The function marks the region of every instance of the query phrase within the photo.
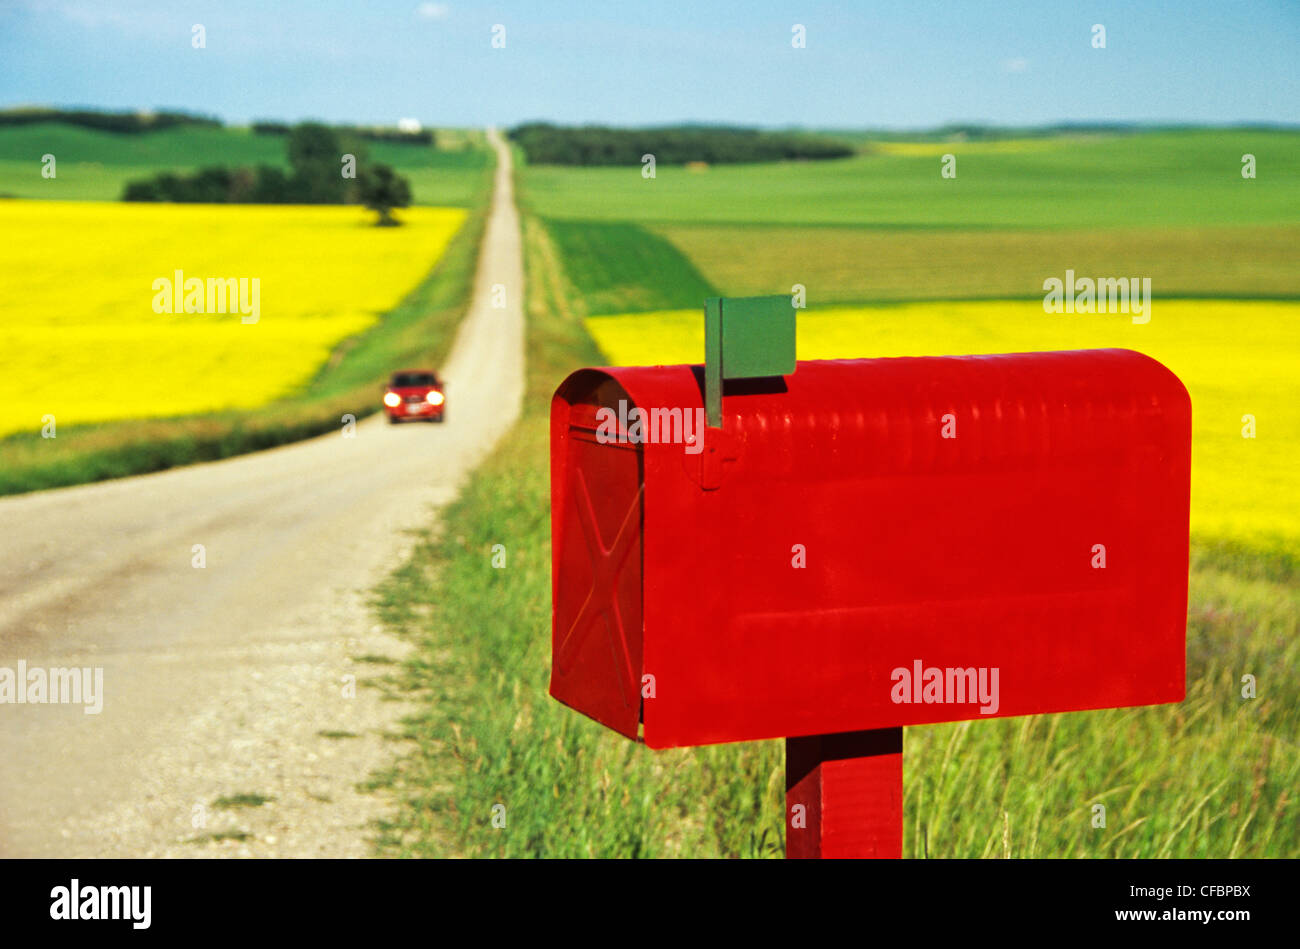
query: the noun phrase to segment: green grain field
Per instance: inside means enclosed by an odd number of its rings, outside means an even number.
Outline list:
[[[577,294],[575,308],[592,316],[673,307],[644,305],[645,299],[680,299],[682,307],[700,305],[700,283],[726,295],[788,294],[796,283],[806,288],[808,304],[910,300],[1042,297],[1042,279],[1071,267],[1077,274],[1146,275],[1164,297],[1292,298],[1300,295],[1300,131],[1200,130],[994,143],[927,143],[923,154],[868,154],[842,161],[716,167],[703,171],[660,167],[656,179],[641,179],[638,169],[526,167],[520,188],[524,203],[546,221],[559,244]],[[622,228],[622,237],[576,247],[569,236],[580,224],[591,230]],[[624,263],[656,241],[658,266],[630,273]],[[940,177],[940,154],[956,154],[957,178]],[[1258,178],[1243,179],[1241,158],[1254,154]],[[672,269],[662,238],[681,258]]]
[[[939,228],[1121,228],[1293,224],[1300,218],[1300,132],[1244,129],[1167,132],[1057,140],[1014,151],[963,150],[962,142],[950,144],[957,161],[957,178],[940,177],[940,155],[872,154],[836,161],[714,166],[702,171],[660,166],[655,179],[642,179],[639,166],[624,168],[527,167],[522,176],[521,199],[530,210],[548,219],[629,221],[644,224],[739,224],[846,225],[896,230]],[[1258,178],[1247,182],[1240,175],[1243,153],[1256,155]]]

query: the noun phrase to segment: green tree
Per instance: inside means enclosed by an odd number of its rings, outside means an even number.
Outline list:
[[[390,167],[380,163],[374,163],[360,170],[358,177],[358,190],[362,201],[366,207],[376,211],[379,215],[376,226],[395,226],[401,223],[391,215],[392,208],[409,206],[411,198],[409,182]]]
[[[337,133],[331,127],[315,122],[305,122],[292,127],[288,143],[288,157],[293,170],[293,191],[303,203],[343,203],[347,183],[341,174],[341,162],[343,151]]]

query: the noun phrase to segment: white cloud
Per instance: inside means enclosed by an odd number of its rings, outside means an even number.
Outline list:
[[[1027,71],[1029,64],[1027,59],[1021,58],[1014,58],[1003,61],[1002,66],[1003,71],[1009,73],[1021,73]]]
[[[444,3],[430,2],[424,2],[419,4],[416,10],[416,14],[421,18],[431,20],[444,19],[450,12],[450,6]]]

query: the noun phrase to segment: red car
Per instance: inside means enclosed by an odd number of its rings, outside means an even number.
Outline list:
[[[445,398],[442,383],[434,372],[426,370],[403,370],[393,374],[386,388],[383,400],[389,423],[395,423],[408,419],[420,419],[443,422],[445,413]]]

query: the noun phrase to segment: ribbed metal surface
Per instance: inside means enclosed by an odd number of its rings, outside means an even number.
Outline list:
[[[953,720],[1180,701],[1184,689],[1191,405],[1181,381],[1152,358],[1127,350],[801,362],[789,377],[729,386],[723,400],[723,429],[707,432],[702,455],[681,444],[605,445],[589,436],[596,409],[626,401],[642,410],[702,408],[703,371],[697,365],[579,370],[561,386],[552,405],[553,622],[557,660],[551,694],[630,736],[637,733],[636,710],[627,706],[628,681],[654,675],[657,696],[642,703],[644,741],[653,747],[868,730]],[[892,696],[892,671],[919,661],[940,668],[998,669],[1001,693],[995,702],[901,702]],[[635,504],[640,506],[642,557],[613,574],[583,537],[614,538]],[[617,605],[621,616],[642,615],[640,638],[628,622],[624,637],[590,634],[571,646],[570,629],[593,602]],[[599,529],[584,531],[573,501],[586,483]],[[957,437],[943,437],[949,414]]]
[[[1180,382],[1165,369],[1166,387],[1151,388],[1153,361],[1141,354],[1117,349],[1081,352],[801,362],[782,397],[739,395],[724,398],[724,427],[744,440],[746,469],[761,477],[803,477],[812,459],[823,476],[925,474],[971,470],[994,471],[1010,468],[1046,468],[1096,456],[1119,425],[1138,434],[1157,435],[1170,410],[1186,402]],[[944,416],[952,415],[956,438],[943,438]]]

